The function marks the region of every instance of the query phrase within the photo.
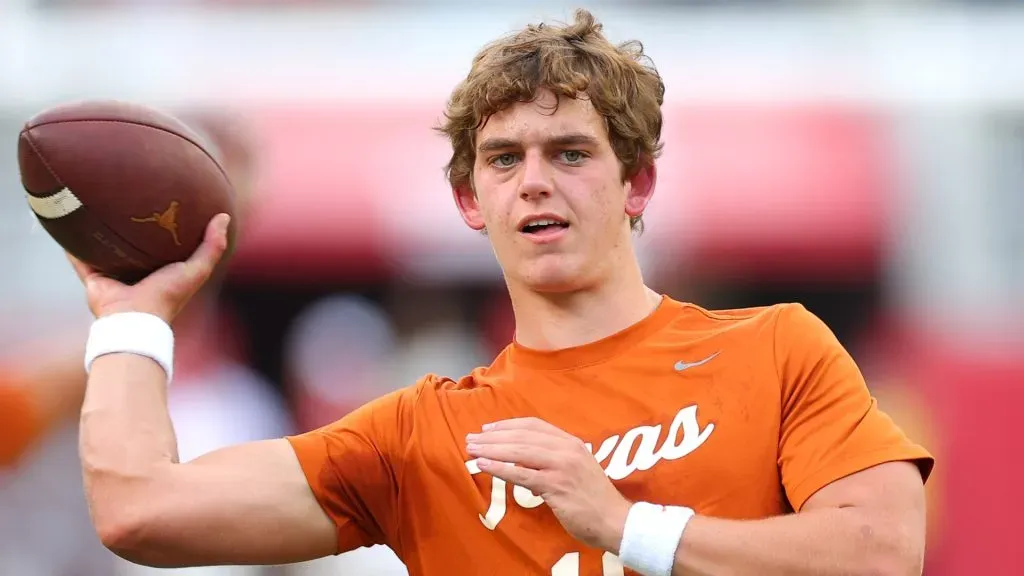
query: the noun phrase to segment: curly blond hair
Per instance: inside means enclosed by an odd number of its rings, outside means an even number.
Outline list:
[[[472,173],[475,160],[475,134],[492,115],[516,103],[533,101],[542,88],[562,97],[587,99],[605,120],[611,146],[621,165],[623,179],[629,179],[645,167],[652,165],[661,152],[662,106],[664,99],[664,83],[639,41],[628,41],[617,46],[608,41],[602,32],[602,26],[588,10],[576,10],[573,23],[561,25],[534,24],[485,46],[475,57],[469,75],[453,90],[445,114],[445,120],[438,130],[449,138],[453,154],[444,171],[452,187],[473,186]],[[632,229],[643,230],[640,216],[631,219]]]

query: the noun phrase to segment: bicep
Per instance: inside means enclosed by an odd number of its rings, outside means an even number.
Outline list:
[[[137,556],[129,560],[155,566],[184,566],[230,564],[280,564],[304,561],[337,553],[336,528],[317,502],[290,444],[283,438],[230,447],[209,453],[186,464],[174,465],[154,480],[153,502],[147,505],[146,518],[126,541],[127,553]]]
[[[826,507],[837,508],[856,506],[875,508],[923,508],[925,499],[924,485],[920,468],[912,462],[905,461],[883,463],[839,479],[823,487],[808,499],[803,509],[810,509]]]

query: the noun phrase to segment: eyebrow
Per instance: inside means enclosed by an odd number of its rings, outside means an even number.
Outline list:
[[[573,146],[598,146],[598,139],[588,134],[576,132],[559,135],[545,140],[545,145],[552,147]],[[478,147],[478,152],[488,152],[513,148],[521,146],[520,142],[516,140],[507,138],[489,138],[480,143]]]

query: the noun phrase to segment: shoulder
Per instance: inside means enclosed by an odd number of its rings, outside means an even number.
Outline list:
[[[826,323],[800,303],[789,302],[760,307],[729,310],[706,310],[694,307],[706,318],[705,323],[717,330],[728,331],[755,340],[770,353],[777,372],[783,375],[794,364],[805,366],[819,364],[825,357],[846,356],[846,351],[833,332]]]
[[[714,309],[706,308],[690,303],[678,303],[676,318],[671,327],[677,330],[694,331],[704,331],[712,333],[730,332],[739,333],[747,333],[758,336],[773,336],[781,318],[796,315],[810,315],[806,308],[798,303],[781,303],[765,306],[728,309]]]
[[[431,412],[453,402],[482,398],[497,393],[512,379],[513,370],[506,360],[506,355],[503,351],[491,365],[478,367],[463,375],[456,377],[445,376],[432,373],[425,375],[405,391],[406,401],[418,412]]]
[[[377,398],[357,410],[369,413],[398,413],[413,416],[424,411],[431,411],[436,404],[449,398],[481,392],[494,388],[496,378],[502,371],[492,366],[474,368],[469,374],[454,378],[433,373],[425,374],[414,383]]]
[[[848,354],[829,327],[818,317],[800,303],[786,302],[767,306],[731,309],[708,309],[692,304],[681,304],[675,320],[665,335],[675,343],[702,342],[712,340],[729,342],[729,347],[745,349],[745,366],[762,366],[766,375],[771,374],[774,380],[785,380],[816,366],[824,365],[824,360],[848,358]]]

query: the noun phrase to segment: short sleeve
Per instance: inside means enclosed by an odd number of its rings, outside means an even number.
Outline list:
[[[398,552],[397,504],[402,468],[402,456],[411,432],[412,413],[419,385],[398,390],[367,403],[330,425],[299,435],[287,437],[295,452],[311,489],[322,508],[337,526],[340,553],[366,546],[385,544]]]
[[[857,365],[832,332],[821,320],[798,303],[780,306],[775,325],[775,361],[782,388],[782,414],[779,459],[782,480],[789,502],[798,511],[814,493],[834,481],[882,463],[897,461],[910,461],[916,464],[926,480],[934,464],[933,457],[922,447],[912,442],[890,418],[880,410],[871,394]]]

